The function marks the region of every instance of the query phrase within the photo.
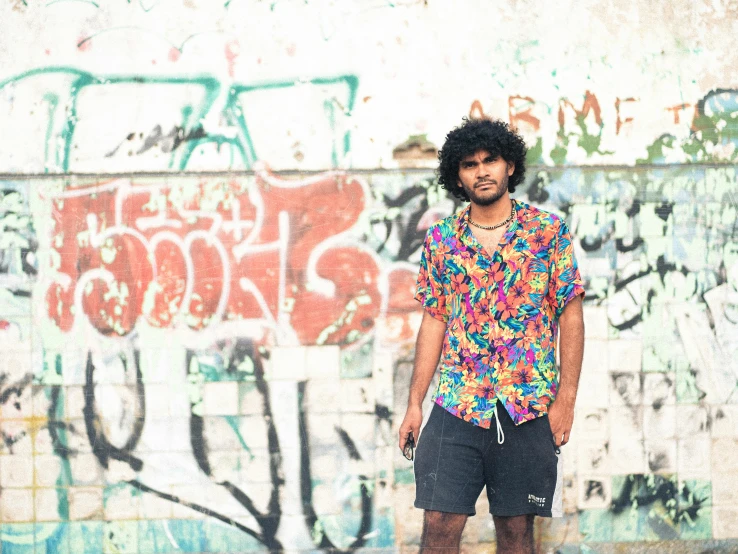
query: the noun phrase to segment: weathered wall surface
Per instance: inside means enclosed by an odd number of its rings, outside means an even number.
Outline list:
[[[565,519],[538,522],[541,551],[610,552],[614,543],[729,552],[738,549],[738,186],[738,49],[726,47],[735,37],[736,4],[724,1],[618,7],[602,0],[551,5],[540,2],[284,1],[121,0],[117,2],[4,0],[0,4],[0,532],[3,552],[89,552],[396,551],[417,549],[422,514],[412,508],[412,470],[395,446],[396,428],[404,412],[419,312],[412,296],[420,246],[427,226],[459,207],[433,183],[434,150],[463,115],[492,114],[516,124],[529,140],[531,170],[519,197],[567,217],[586,284],[587,345],[573,438],[565,448]],[[494,551],[494,533],[482,502],[463,539],[469,552]]]

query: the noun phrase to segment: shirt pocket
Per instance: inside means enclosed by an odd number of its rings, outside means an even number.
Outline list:
[[[524,293],[527,297],[525,303],[533,306],[538,309],[542,307],[548,291],[549,281],[549,261],[543,252],[540,256],[535,253],[528,251],[516,251],[511,257],[511,261],[514,265],[516,269],[515,276],[510,288],[512,294],[520,296]]]

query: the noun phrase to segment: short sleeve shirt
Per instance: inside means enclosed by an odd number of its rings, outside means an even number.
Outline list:
[[[556,361],[558,320],[568,302],[584,291],[568,228],[559,216],[516,201],[515,216],[491,258],[471,232],[468,222],[469,207],[436,223],[428,230],[423,247],[415,297],[429,314],[447,324],[442,350],[440,381],[432,400],[452,414],[483,428],[490,428],[497,399],[502,402],[516,425],[546,414],[549,405],[556,397],[559,376]]]

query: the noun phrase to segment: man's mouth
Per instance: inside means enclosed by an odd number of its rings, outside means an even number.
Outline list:
[[[496,183],[492,181],[493,182],[486,181],[488,182],[482,182],[475,185],[475,188],[482,188],[488,186],[492,186],[496,184]]]

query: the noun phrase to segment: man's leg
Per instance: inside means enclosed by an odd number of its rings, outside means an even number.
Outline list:
[[[425,510],[421,543],[420,554],[458,554],[461,537],[468,515]]]
[[[494,516],[494,520],[497,540],[497,554],[534,554],[534,514],[525,515],[508,517]]]

